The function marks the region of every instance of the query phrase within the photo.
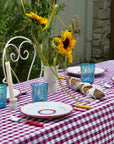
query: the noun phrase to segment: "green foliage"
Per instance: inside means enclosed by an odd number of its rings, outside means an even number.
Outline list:
[[[9,1],[5,0],[1,0],[0,9],[0,21],[1,19],[0,26],[0,47],[3,48],[5,43],[6,43],[7,40],[16,35],[20,32],[20,28],[22,27],[22,21],[23,19],[22,14],[23,12],[20,4],[17,3],[17,1],[12,1],[14,0]]]
[[[52,9],[54,6],[54,5],[59,3],[59,0],[50,0],[52,1],[48,0],[37,0],[39,1],[35,0],[30,0],[29,3],[29,8],[28,10],[27,4],[28,0],[25,0],[26,8],[26,12],[31,12],[31,11],[39,15],[39,16],[48,18],[52,11]],[[64,10],[65,5],[62,3],[63,4],[59,4],[58,12],[62,10]]]
[[[0,79],[0,83],[2,83],[3,76],[2,67],[2,52],[6,42],[11,38],[15,36],[21,35],[30,38],[32,41],[31,32],[31,24],[27,17],[25,15],[22,8],[21,1],[19,0],[0,0],[0,75],[1,75]],[[52,12],[51,11],[49,8],[50,7],[49,2],[51,0],[39,0],[38,3],[39,4],[35,3],[37,0],[24,0],[24,4],[26,8],[26,12],[28,12],[32,11],[38,14],[43,17],[43,16],[48,17],[48,14]],[[23,72],[25,73],[22,75],[21,76],[21,81],[23,81],[25,79],[27,71],[26,71],[31,62],[31,57],[26,68],[26,65],[24,61],[20,61],[19,64],[17,64],[15,65],[15,69],[19,74]],[[39,77],[40,71],[40,61],[38,55],[35,61],[35,62],[35,63],[33,67],[30,79],[32,79],[38,77]],[[64,9],[64,4],[60,4],[59,7],[58,12]],[[54,3],[58,2],[56,1],[58,0],[52,0],[51,7],[53,7]],[[51,28],[47,30],[47,38],[49,33],[49,32],[51,29]],[[19,66],[20,63],[22,66],[23,67]]]
[[[28,21],[25,18],[22,7],[20,1],[14,0],[0,0],[0,57],[0,75],[1,75],[0,79],[0,83],[2,83],[3,76],[2,67],[2,62],[1,64],[2,58],[2,52],[6,42],[12,37],[18,35],[16,36],[21,35],[27,37],[31,39],[31,33]],[[32,71],[33,71],[31,75],[30,79],[38,77],[40,72],[40,61],[38,57],[37,57]],[[26,72],[26,68],[27,69],[24,61],[22,61],[20,62],[23,67],[16,65],[15,70],[19,72],[19,73],[24,72],[23,76],[21,80],[22,81],[24,80]],[[31,59],[30,57],[30,62],[27,64],[30,65],[31,61]]]

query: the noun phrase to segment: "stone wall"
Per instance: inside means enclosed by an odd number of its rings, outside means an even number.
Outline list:
[[[111,0],[93,0],[93,27],[92,44],[92,61],[97,62],[103,61],[109,59],[110,59],[110,35],[111,33],[110,29],[111,25],[110,20],[111,15],[110,17],[111,7],[110,9],[111,4]]]

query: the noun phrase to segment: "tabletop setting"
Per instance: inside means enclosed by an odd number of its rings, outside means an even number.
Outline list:
[[[88,62],[84,62],[77,65],[70,66],[73,60],[73,55],[72,55],[75,45],[78,41],[78,36],[75,36],[75,27],[74,20],[76,24],[76,30],[79,31],[80,20],[78,16],[74,16],[71,20],[71,25],[65,25],[63,21],[59,18],[58,13],[62,9],[67,5],[61,3],[60,8],[57,4],[50,7],[49,19],[42,17],[33,12],[26,13],[27,10],[24,5],[23,0],[21,0],[21,4],[25,15],[29,20],[32,25],[31,33],[33,42],[27,38],[18,36],[14,38],[25,38],[25,41],[19,45],[18,55],[20,56],[13,62],[17,62],[18,58],[22,58],[25,60],[26,58],[21,56],[21,47],[26,41],[34,47],[35,51],[34,58],[37,52],[41,61],[41,72],[40,77],[33,79],[22,82],[18,81],[18,82],[14,84],[12,74],[14,74],[11,63],[5,56],[6,50],[8,46],[12,45],[18,49],[14,44],[10,44],[11,39],[6,45],[5,50],[3,54],[6,59],[1,61],[5,64],[3,64],[3,69],[5,77],[6,83],[0,84],[0,144],[70,144],[114,144],[114,60],[108,60],[96,63]],[[51,33],[48,41],[46,37],[49,31],[48,27],[53,25],[53,17],[56,15],[60,22],[64,25],[65,29],[64,31],[61,31],[61,36],[56,37],[52,37]],[[60,63],[64,67],[63,69],[59,68]],[[24,53],[26,53],[28,59],[28,51],[25,50]],[[13,60],[14,54],[11,55],[11,60]],[[33,59],[31,66],[33,66],[34,60]],[[84,27],[81,27],[82,32]],[[31,73],[31,67],[30,68]]]
[[[68,71],[58,74],[62,77],[61,82],[66,89],[76,98],[81,101],[87,102],[83,103],[77,102],[66,93],[60,86],[58,82],[56,83],[57,87],[57,93],[48,93],[47,99],[43,102],[39,102],[39,106],[32,102],[31,84],[40,82],[44,82],[44,77],[23,82],[19,84],[15,84],[14,87],[17,91],[14,93],[17,98],[17,108],[14,110],[10,110],[9,106],[9,102],[8,100],[5,108],[0,109],[1,114],[0,123],[1,127],[0,128],[0,143],[21,143],[32,142],[45,143],[49,141],[52,142],[64,143],[66,141],[73,142],[75,141],[80,142],[85,139],[88,138],[88,143],[96,142],[101,141],[109,142],[113,140],[113,135],[114,129],[113,131],[114,117],[113,113],[114,111],[114,84],[113,75],[114,71],[113,71],[112,67],[114,67],[114,60],[106,61],[105,62],[97,63],[96,66],[105,70],[106,71],[94,77],[94,84],[95,84],[101,87],[105,96],[102,98],[96,99],[86,96],[80,92],[78,92],[69,87],[66,81],[66,76],[69,77]],[[113,87],[110,88],[105,87],[104,82],[105,82]],[[91,106],[87,108],[79,107],[78,106],[82,105]],[[17,92],[20,90],[27,93],[23,94]],[[11,116],[15,116],[12,122]],[[76,107],[72,107],[72,105],[78,105]],[[105,137],[109,136],[109,137],[105,141]],[[39,110],[43,112],[42,113],[38,113]],[[73,75],[73,78],[76,78],[76,76]],[[32,107],[31,104],[35,104]],[[15,117],[18,118],[15,121]],[[27,125],[27,120],[29,122]],[[79,135],[82,134],[82,137]],[[56,111],[55,113],[52,111]],[[110,72],[110,78],[109,74]]]

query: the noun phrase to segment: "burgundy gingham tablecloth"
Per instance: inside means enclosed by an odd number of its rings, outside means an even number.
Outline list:
[[[100,75],[95,77],[95,82],[93,83],[100,85],[106,94],[105,98],[101,100],[95,100],[89,99],[83,95],[78,92],[76,92],[68,87],[65,80],[61,80],[65,88],[73,95],[80,100],[89,101],[88,105],[92,106],[93,107],[85,112],[84,112],[73,110],[74,111],[70,114],[66,116],[60,118],[52,119],[53,120],[47,119],[47,120],[35,118],[27,117],[25,115],[21,114],[19,110],[21,106],[32,102],[30,84],[34,82],[41,81],[43,81],[43,78],[36,79],[14,85],[15,88],[20,89],[23,91],[27,91],[27,95],[21,95],[18,97],[18,101],[17,103],[18,107],[16,111],[9,111],[9,102],[6,107],[7,108],[1,109],[0,110],[0,144],[56,144],[114,144],[114,84],[111,78],[114,74],[114,60],[109,60],[111,61],[106,61],[95,65],[106,69],[106,72]],[[59,85],[57,82],[57,84],[58,92],[54,94],[50,94],[48,95],[48,99],[49,101],[53,101],[64,102],[70,104],[78,104],[80,103],[74,101],[70,96],[66,94]],[[26,120],[30,120],[35,122],[39,122],[44,124],[48,124],[43,127],[30,126],[30,125],[24,123]],[[17,123],[16,122],[12,122],[9,117],[12,113],[20,118],[21,118],[21,122]],[[108,89],[103,86],[103,82],[106,81],[107,79],[109,84],[113,85],[112,89]]]

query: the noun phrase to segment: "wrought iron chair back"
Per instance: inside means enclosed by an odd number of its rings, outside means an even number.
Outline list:
[[[32,68],[36,57],[36,48],[35,48],[35,45],[32,43],[32,41],[29,39],[23,36],[16,36],[10,39],[6,44],[3,50],[3,55],[2,55],[2,67],[3,67],[3,74],[4,74],[4,79],[3,79],[3,83],[7,83],[7,75],[6,75],[5,62],[8,61],[8,58],[10,62],[14,63],[13,62],[15,63],[18,62],[21,59],[21,60],[27,60],[29,58],[30,53],[28,49],[25,48],[24,45],[26,45],[27,44],[27,46],[30,45],[33,47],[33,59],[32,59],[31,65],[30,64],[29,71],[28,70],[27,79],[26,80],[29,80]],[[11,65],[11,71],[14,76],[19,84],[20,83],[19,77],[17,75],[13,69]],[[9,47],[13,47],[13,51],[11,51],[11,53],[10,52],[8,57],[7,51]],[[18,40],[21,40],[21,42],[18,43]],[[17,46],[17,43],[18,43],[18,46]],[[17,43],[14,42],[16,41]],[[24,48],[24,49],[23,49]],[[24,55],[24,56],[23,55]]]

